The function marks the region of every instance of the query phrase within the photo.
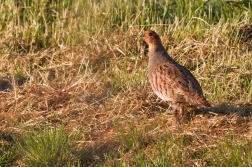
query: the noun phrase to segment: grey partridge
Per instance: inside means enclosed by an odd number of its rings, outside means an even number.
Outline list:
[[[183,119],[184,114],[188,111],[188,112],[199,107],[212,107],[203,95],[202,89],[198,82],[194,77],[190,71],[183,66],[179,64],[171,58],[163,46],[160,38],[156,32],[150,30],[146,30],[141,36],[146,43],[147,43],[149,47],[148,58],[149,56],[148,65],[148,75],[151,86],[154,92],[157,96],[163,100],[168,102],[172,107],[174,111],[174,114],[176,118],[179,124]]]

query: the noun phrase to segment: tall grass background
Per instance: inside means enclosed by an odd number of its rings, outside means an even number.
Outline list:
[[[252,10],[250,0],[201,0],[195,1],[179,0],[70,0],[1,0],[0,5],[0,138],[0,166],[128,166],[252,166],[251,150],[252,72],[251,40],[243,37],[242,30],[251,31]],[[146,29],[155,30],[160,36],[164,46],[172,57],[191,71],[200,83],[207,98],[214,105],[210,112],[196,114],[189,123],[177,127],[168,104],[161,101],[153,94],[148,82],[146,49],[138,35]]]

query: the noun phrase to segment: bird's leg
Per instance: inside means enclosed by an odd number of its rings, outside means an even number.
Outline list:
[[[175,105],[174,106],[174,113],[176,120],[177,124],[182,124],[183,120],[184,109],[183,106],[179,105],[181,104],[177,104]]]
[[[174,115],[176,119],[176,122],[179,126],[181,123],[181,121],[179,117],[179,110],[176,108],[174,111]]]

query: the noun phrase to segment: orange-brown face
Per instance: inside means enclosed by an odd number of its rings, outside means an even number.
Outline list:
[[[155,31],[148,30],[146,31],[140,36],[144,38],[143,39],[148,45],[153,44],[157,44],[161,43],[161,41],[158,35]]]

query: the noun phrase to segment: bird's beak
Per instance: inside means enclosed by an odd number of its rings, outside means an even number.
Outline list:
[[[143,33],[139,35],[141,36],[139,37],[144,37],[146,35]]]

